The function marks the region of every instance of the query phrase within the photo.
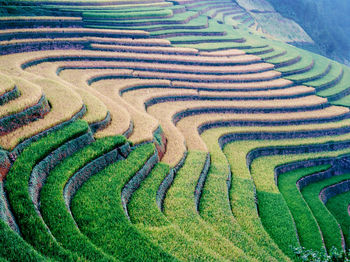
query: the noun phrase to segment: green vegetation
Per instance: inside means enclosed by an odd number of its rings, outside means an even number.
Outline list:
[[[65,200],[63,196],[63,190],[70,177],[89,162],[101,155],[126,142],[125,137],[108,137],[106,138],[100,139],[79,151],[70,157],[61,162],[49,175],[46,182],[41,191],[41,212],[44,220],[57,240],[66,248],[72,251],[80,254],[90,261],[106,260],[113,261],[113,259],[109,258],[91,243],[87,237],[81,234],[66,206]]]
[[[339,83],[338,83],[330,88],[326,89],[322,91],[318,92],[318,95],[325,97],[327,97],[331,96],[348,89],[350,86],[349,82],[350,80],[350,68],[346,67],[343,66],[342,68],[344,71],[343,77],[342,78]]]
[[[319,225],[323,235],[325,244],[329,252],[333,246],[340,250],[342,249],[341,233],[339,225],[337,221],[334,217],[325,206],[319,198],[319,194],[324,187],[331,185],[336,184],[344,180],[350,179],[350,174],[344,174],[346,175],[335,176],[328,179],[323,180],[319,182],[310,184],[310,185],[302,189],[302,193],[305,199],[313,213]]]
[[[328,169],[331,166],[327,165],[325,166],[318,166],[307,168],[294,170],[283,174],[279,176],[278,181],[278,185],[279,189],[283,196],[293,217],[299,237],[300,244],[307,249],[319,250],[324,249],[323,239],[316,220],[314,216],[297,187],[296,184],[299,179],[305,176]]]
[[[60,261],[77,261],[79,258],[75,255],[62,248],[54,238],[47,230],[45,223],[37,213],[35,209],[31,198],[29,194],[29,187],[28,183],[33,167],[42,159],[51,152],[66,142],[88,132],[88,126],[86,122],[82,121],[76,121],[68,126],[50,134],[36,142],[33,143],[22,152],[11,168],[6,181],[6,187],[10,204],[14,209],[14,213],[22,233],[23,238],[29,243],[38,251],[47,256]]]
[[[164,250],[166,250],[180,260],[189,261],[224,261],[225,259],[212,251],[202,246],[201,242],[193,239],[181,231],[179,227],[171,223],[163,213],[159,209],[156,202],[156,197],[157,191],[161,183],[170,170],[168,165],[161,163],[155,167],[151,173],[145,180],[137,191],[133,195],[128,206],[128,208],[131,220],[141,232],[143,232],[147,237]]]
[[[2,147],[10,151],[20,142],[75,117],[83,117],[87,122],[78,121],[56,131],[29,145],[14,163],[5,182],[5,191],[23,237],[12,232],[8,226],[0,221],[1,241],[0,259],[28,261],[40,260],[71,261],[288,261],[323,255],[300,248],[316,250],[326,249],[321,236],[325,236],[328,252],[333,245],[340,249],[336,218],[346,230],[350,224],[346,211],[330,201],[329,209],[338,215],[334,218],[318,200],[318,194],[322,187],[344,176],[310,185],[300,193],[295,182],[302,177],[330,167],[320,166],[295,170],[281,175],[277,186],[274,179],[275,168],[290,162],[349,153],[349,149],[339,150],[329,147],[322,152],[260,157],[250,163],[246,156],[254,149],[268,147],[309,147],[334,142],[350,142],[348,108],[332,106],[312,94],[328,98],[330,103],[348,107],[350,103],[349,87],[350,69],[323,57],[274,40],[263,38],[262,28],[251,26],[253,14],[248,14],[230,0],[185,2],[111,0],[95,1],[50,0],[37,2],[30,0],[16,1],[0,8],[0,14],[20,16],[22,7],[25,17],[0,18],[0,26],[11,29],[2,35],[2,45],[12,52],[24,52],[0,58],[0,95],[12,91],[16,83],[21,96],[0,108],[0,115],[4,116],[28,108],[44,95],[50,103],[51,113],[0,137]],[[29,193],[31,170],[52,152],[73,139],[85,134],[93,138],[88,125],[105,119],[108,110],[112,119],[109,126],[94,138],[126,132],[132,141],[146,142],[135,146],[127,158],[93,171],[94,175],[85,182],[74,197],[69,210],[63,192],[71,178],[85,167],[92,168],[107,153],[126,142],[125,137],[106,137],[98,140],[63,160],[51,171],[40,192],[40,217]],[[230,113],[191,115],[174,125],[173,115],[181,110],[185,113],[198,105],[211,111],[215,107],[225,107],[232,105],[252,108],[257,112],[279,110],[283,113]],[[158,207],[160,185],[187,150],[189,151],[183,166],[178,170],[164,200],[164,212]],[[242,126],[210,129],[198,136],[198,125],[222,121],[258,121],[267,126]],[[248,132],[264,132],[263,137],[251,135],[251,140],[243,141],[237,139],[222,149],[218,142],[223,134],[235,133],[240,136]],[[153,142],[166,151],[162,161],[148,174],[157,159],[154,145],[147,142]],[[292,136],[305,131],[305,138],[273,139],[278,132],[290,132]],[[146,170],[147,176],[137,189],[131,185]],[[45,48],[64,48],[60,51],[41,51],[45,39],[51,39]],[[288,125],[288,121],[304,120],[316,121],[311,124]],[[85,83],[100,76],[102,81],[90,87]],[[33,83],[32,89],[21,88],[20,84],[27,80]],[[80,42],[82,50],[69,50],[71,44]],[[71,40],[58,38],[63,33],[71,35]],[[165,133],[152,132],[162,124]],[[54,41],[67,41],[67,45],[55,46]],[[285,126],[272,126],[279,118]],[[133,91],[121,97],[119,90]],[[344,208],[347,198],[338,196]],[[21,64],[29,62],[33,65],[23,69]],[[8,159],[14,160],[14,153],[9,152]],[[7,174],[4,166],[0,179]],[[313,105],[326,108],[312,110]],[[317,130],[324,135],[317,138]],[[308,137],[308,130],[316,137]],[[145,102],[160,104],[148,106]],[[208,99],[223,101],[204,102]]]
[[[340,64],[335,62],[331,64],[331,70],[323,77],[319,79],[312,81],[306,82],[305,85],[311,86],[316,88],[321,86],[326,85],[334,81],[341,75],[343,71],[343,66]]]
[[[11,229],[4,221],[0,220],[0,256],[1,256],[7,259],[7,261],[48,261],[43,257],[31,246],[20,236]]]
[[[182,23],[190,18],[196,13],[189,11],[188,12],[175,14],[173,16],[165,18],[159,17],[158,19],[157,17],[150,19],[131,19],[116,20],[108,24],[122,25],[139,24],[150,24],[156,22],[161,25],[163,21],[164,23],[167,21],[167,23]],[[88,16],[86,20],[87,23],[92,22],[100,21],[99,18],[98,13],[93,13],[91,14],[87,13]],[[106,17],[111,16],[111,19],[113,19],[113,14],[112,14],[105,13],[101,15],[103,19],[106,19]],[[164,11],[161,13],[165,14],[169,14],[173,12],[169,10],[165,12]],[[131,16],[135,13],[125,13],[125,16]],[[103,28],[110,28],[107,26],[103,26]],[[117,17],[120,14],[116,14]],[[129,28],[130,30],[130,25]]]
[[[344,234],[344,239],[348,247],[350,244],[350,218],[349,214],[348,207],[350,203],[350,192],[346,192],[338,195],[334,197],[330,198],[326,204],[326,206],[328,209],[336,219],[339,224],[341,225],[343,234]]]
[[[121,201],[121,194],[123,187],[133,176],[136,172],[140,170],[149,158],[156,152],[153,144],[148,144],[139,147],[129,154],[128,158],[111,165],[102,171],[90,178],[81,188],[73,199],[71,209],[74,217],[82,233],[86,235],[94,244],[102,249],[107,253],[115,257],[124,261],[143,261],[147,260],[158,261],[169,261],[176,260],[152,243],[128,220],[123,209]]]
[[[205,183],[200,201],[200,206],[199,211],[203,219],[207,221],[215,230],[228,239],[236,246],[242,249],[246,253],[262,261],[272,261],[282,259],[286,259],[282,254],[272,247],[273,246],[272,241],[266,241],[271,245],[267,246],[263,241],[254,241],[242,228],[232,214],[231,208],[228,199],[229,192],[227,186],[227,180],[231,171],[227,160],[221,149],[216,141],[209,140],[209,138],[205,137],[204,138],[210,152],[211,162],[207,177]],[[263,239],[262,235],[259,239]]]
[[[194,196],[193,192],[194,192],[196,185],[205,163],[206,153],[197,151],[188,153],[184,166],[179,170],[172,184],[167,193],[164,203],[164,211],[169,221],[179,226],[181,230],[194,239],[197,239],[201,241],[203,247],[207,249],[209,248],[223,257],[228,260],[247,261],[255,261],[252,257],[247,256],[244,252],[217,232],[197,213]]]
[[[156,10],[132,12],[124,12],[126,11],[118,12],[85,12],[83,13],[83,17],[87,19],[131,19],[129,18],[137,19],[141,19],[149,17],[156,18],[169,17],[173,15],[173,14],[172,10],[167,9],[163,9],[161,10]]]
[[[342,250],[338,251],[338,249],[334,248],[331,249],[328,253],[324,250],[320,251],[308,250],[304,248],[300,247],[298,247],[293,249],[294,252],[297,257],[300,261],[311,262],[316,262],[320,261],[325,262],[334,262],[334,261],[338,262],[349,261],[350,257],[349,252],[345,252]]]

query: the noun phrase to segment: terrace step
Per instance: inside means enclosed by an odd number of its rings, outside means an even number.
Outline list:
[[[49,101],[51,108],[50,112],[47,113],[44,118],[27,124],[7,134],[0,137],[0,143],[2,147],[8,150],[11,150],[21,142],[46,130],[60,124],[64,123],[73,118],[80,117],[82,116],[77,113],[81,112],[83,115],[86,109],[84,107],[81,98],[74,92],[54,81],[50,81],[44,79],[32,81],[36,84],[42,87],[43,91],[47,100]],[[71,99],[67,100],[67,95]]]
[[[157,164],[148,177],[143,182],[138,190],[133,195],[128,205],[128,209],[131,221],[136,225],[136,227],[155,243],[156,243],[180,260],[196,260],[201,259],[209,261],[217,261],[215,260],[225,261],[225,259],[207,248],[207,250],[199,240],[195,240],[182,232],[179,227],[170,223],[170,222],[159,209],[155,198],[158,196],[158,189],[163,180],[170,170],[168,166],[164,164]],[[186,249],[191,245],[191,250]]]
[[[0,106],[2,106],[10,101],[15,99],[19,97],[20,95],[20,93],[14,81],[10,78],[3,74],[0,74]]]
[[[323,165],[321,166],[313,166],[308,168],[302,169],[298,169],[280,174],[278,174],[278,186],[292,214],[295,224],[301,246],[302,246],[308,249],[320,250],[325,248],[324,243],[323,236],[316,219],[313,214],[304,198],[303,198],[297,185],[302,178],[318,172],[325,171],[329,169],[330,165]]]
[[[325,245],[329,251],[333,246],[341,250],[345,248],[345,244],[342,230],[338,222],[325,206],[323,201],[327,200],[322,197],[323,189],[328,186],[342,182],[342,181],[350,179],[350,175],[348,173],[344,173],[346,174],[334,176],[330,178],[311,184],[305,187],[301,191],[305,199],[309,205],[317,220],[319,224],[324,237]]]
[[[5,184],[8,194],[10,203],[12,207],[23,237],[29,243],[41,253],[53,258],[61,260],[75,261],[78,257],[63,249],[49,232],[43,221],[37,213],[33,204],[30,194],[28,182],[31,174],[32,168],[45,156],[66,142],[77,136],[84,134],[88,131],[88,125],[83,122],[76,122],[66,127],[52,133],[27,147],[17,159],[10,170]],[[24,168],[23,163],[26,163],[26,168]]]
[[[82,27],[82,19],[78,17],[63,17],[35,16],[26,17],[24,16],[18,16],[12,17],[0,17],[0,29],[28,28],[49,27],[51,28],[56,27]]]
[[[96,29],[96,26],[107,28],[115,26],[131,27],[138,26],[143,26],[162,25],[187,24],[193,19],[197,18],[199,15],[198,13],[190,11],[183,14],[174,14],[171,18],[159,19],[156,18],[152,19],[146,19],[126,20],[128,19],[116,21],[113,19],[99,19],[98,17],[94,18],[88,18],[83,16],[84,23],[87,27],[94,26]]]
[[[157,156],[153,145],[148,144],[138,147],[131,152],[127,158],[109,166],[105,169],[92,177],[81,187],[72,201],[72,213],[80,229],[94,244],[113,256],[120,259],[131,259],[135,261],[141,261],[145,259],[156,259],[160,262],[168,259],[173,260],[174,258],[158,248],[141,234],[128,220],[122,203],[127,204],[127,195],[122,194],[126,189],[125,185],[132,179],[137,172],[141,172],[149,169],[157,160]],[[95,205],[94,201],[103,199],[104,205]],[[98,195],[90,187],[96,188],[96,185],[99,188]],[[97,232],[93,224],[99,224]],[[118,223],[111,223],[107,221],[116,221],[117,218]],[[105,214],[103,216],[99,215],[101,211]],[[130,252],[132,248],[133,252]]]
[[[20,93],[20,97],[5,104],[0,107],[0,135],[4,135],[9,133],[25,125],[38,120],[42,118],[50,111],[50,107],[47,100],[40,87],[33,84],[29,82],[19,78],[15,78],[16,84]]]
[[[341,225],[344,236],[345,243],[347,248],[349,245],[349,229],[348,231],[349,225],[349,212],[348,208],[349,204],[349,191],[345,192],[337,195],[329,199],[328,200],[326,204],[327,209],[330,211],[337,220],[340,225]],[[346,183],[348,182],[343,182]]]
[[[57,38],[51,39],[43,38],[31,39],[25,39],[5,41],[0,41],[0,46],[1,48],[0,55],[6,55],[18,53],[23,53],[39,51],[50,50],[61,50],[59,49],[68,50],[80,50],[86,48],[88,44],[87,40],[82,38]]]
[[[135,30],[118,30],[98,29],[100,30],[85,28],[48,28],[28,29],[23,28],[19,29],[8,29],[0,31],[0,41],[6,41],[23,39],[50,38],[69,38],[92,37],[114,37],[119,38],[124,37],[143,38],[148,36],[147,32]]]
[[[196,209],[194,192],[199,178],[204,166],[206,155],[204,152],[189,152],[184,165],[178,172],[173,182],[166,195],[164,202],[164,212],[166,216],[171,223],[176,225],[187,235],[194,239],[200,239],[203,247],[208,248],[222,256],[226,259],[231,260],[233,256],[238,260],[250,259],[250,261],[256,260],[245,253],[217,231],[198,214]],[[215,236],[216,242],[211,241]]]
[[[108,261],[115,261],[113,258],[108,256],[90,242],[79,230],[70,212],[70,200],[85,181],[112,163],[122,158],[119,147],[125,143],[125,138],[121,137],[107,137],[109,138],[100,139],[93,143],[84,147],[72,155],[67,157],[57,166],[49,172],[47,180],[40,193],[40,202],[41,200],[40,210],[44,220],[50,230],[57,240],[67,249],[80,254],[87,259],[92,260],[98,260],[102,259]],[[56,222],[59,216],[60,223]]]

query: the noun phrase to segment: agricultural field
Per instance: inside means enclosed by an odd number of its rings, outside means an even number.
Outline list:
[[[252,29],[252,17],[244,13],[236,1],[226,0],[78,0],[0,0],[0,261],[347,261],[350,236],[350,68],[321,56],[263,36]]]

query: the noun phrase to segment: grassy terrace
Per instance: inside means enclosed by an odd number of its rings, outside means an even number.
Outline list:
[[[287,206],[282,196],[279,192],[274,182],[274,169],[276,166],[290,162],[318,157],[333,156],[349,152],[349,150],[344,150],[337,152],[337,151],[325,153],[306,154],[302,154],[298,156],[280,156],[259,158],[252,163],[251,170],[252,177],[256,186],[258,202],[259,212],[260,217],[265,228],[282,249],[288,252],[290,243],[293,243],[294,247],[298,245],[294,222]],[[341,249],[341,240],[339,227],[334,222],[335,219],[325,213],[325,208],[321,201],[318,198],[318,193],[312,197],[309,192],[305,192],[305,187],[302,192],[305,199],[309,205],[322,231],[326,244],[327,248],[334,246]],[[329,242],[328,234],[333,241]],[[278,210],[276,209],[276,205],[280,206]],[[283,238],[281,237],[281,232],[283,232]],[[320,204],[315,204],[318,200]],[[266,169],[261,169],[263,167]]]
[[[168,24],[159,24],[155,23],[153,24],[133,25],[133,28],[139,30],[145,30],[150,32],[150,33],[159,31],[164,30],[187,29],[193,29],[195,30],[208,28],[208,20],[206,17],[200,16],[198,17],[193,17],[188,23]],[[127,30],[131,27],[130,26],[124,25],[117,25],[110,23],[109,22],[108,28],[120,29]],[[93,28],[105,28],[105,26],[104,25],[100,25],[96,23],[97,24],[92,24],[88,25],[88,27]]]
[[[44,86],[43,91],[51,106],[51,110],[44,118],[28,124],[19,128],[12,132],[8,134],[4,135],[0,137],[0,143],[3,148],[10,150],[14,148],[17,144],[30,137],[47,129],[67,121],[74,117],[77,113],[81,111],[83,105],[81,99],[75,92],[71,92],[64,87],[57,84],[57,82],[53,82],[46,80],[40,80],[36,83],[41,84],[45,83],[45,88]],[[70,100],[65,100],[68,94],[69,94]]]
[[[84,122],[79,121],[72,124],[43,138],[27,147],[13,165],[7,177],[6,186],[10,203],[14,209],[14,213],[22,233],[22,237],[38,251],[47,256],[59,261],[74,261],[78,259],[77,255],[69,252],[59,245],[53,236],[48,232],[44,222],[36,212],[29,193],[29,187],[28,183],[31,173],[32,168],[45,156],[66,142],[88,132],[88,125]]]
[[[234,246],[233,243],[222,236],[217,232],[207,223],[199,215],[194,204],[194,196],[193,192],[204,165],[206,153],[202,152],[189,152],[184,165],[178,173],[172,185],[167,193],[164,204],[164,211],[169,221],[177,225],[186,233],[196,239],[201,239],[202,245],[210,248],[228,260],[234,259],[243,261],[249,259],[250,262],[255,260],[251,257],[247,257],[242,250]],[[212,241],[212,239],[216,239],[216,241]]]
[[[0,137],[1,149],[12,151],[8,158],[15,160],[7,176],[3,200],[8,200],[22,235],[17,235],[0,219],[0,260],[19,261],[295,261],[290,245],[316,249],[342,247],[339,224],[349,240],[348,193],[330,199],[326,207],[317,197],[323,188],[346,179],[349,175],[339,176],[308,185],[300,192],[295,184],[300,178],[322,171],[328,172],[329,165],[318,165],[283,173],[275,184],[275,168],[288,163],[324,157],[337,157],[350,151],[342,145],[350,144],[349,98],[349,68],[325,58],[258,35],[257,28],[248,29],[255,20],[234,2],[227,0],[218,1],[106,0],[73,1],[65,0],[15,0],[6,10],[14,16],[0,18],[0,46],[4,48],[0,61],[0,118],[17,115],[30,109],[44,96],[49,103],[50,111],[40,119],[28,123]],[[268,147],[277,147],[273,156],[256,157],[250,151]],[[50,167],[39,174],[43,181],[32,176],[48,160]],[[3,154],[0,177],[6,176],[7,155]],[[282,147],[293,147],[294,154],[281,155]],[[121,134],[125,135],[135,147],[123,147],[127,141]],[[70,152],[58,153],[69,145],[74,145]]]
[[[259,236],[259,240],[262,231],[260,221],[257,216],[254,201],[253,183],[251,185],[250,175],[247,168],[245,167],[246,163],[245,156],[252,149],[259,146],[259,144],[266,146],[271,145],[273,143],[267,141],[245,142],[243,141],[230,144],[225,148],[225,152],[229,160],[233,177],[231,187],[236,189],[234,190],[230,190],[229,195],[233,213],[239,223],[246,232],[254,238],[255,237]],[[211,130],[206,131],[202,136],[207,145],[210,144],[215,145],[216,142],[219,136],[224,133],[233,132],[234,128],[230,130],[223,128],[224,129]],[[286,144],[286,141],[275,141],[273,144],[278,145]],[[308,139],[311,141],[326,140],[325,138]],[[240,128],[236,128],[236,132],[239,132]],[[293,144],[293,140],[290,140],[289,144]],[[285,250],[288,250],[288,246],[284,246]],[[203,199],[205,196],[205,190],[202,197]],[[273,178],[273,174],[272,177],[272,182],[274,185]],[[187,139],[188,146],[190,144]],[[250,209],[246,209],[249,205]],[[298,142],[294,141],[294,144]],[[221,130],[221,132],[217,131]]]
[[[134,194],[128,206],[128,208],[131,220],[136,226],[142,232],[156,244],[166,250],[180,260],[187,261],[199,260],[212,261],[226,261],[223,257],[212,251],[209,246],[198,240],[195,240],[181,230],[179,226],[172,224],[164,214],[159,209],[156,202],[156,197],[158,189],[161,183],[170,170],[168,166],[161,163],[156,166],[140,187]],[[191,249],[187,248],[191,245]]]
[[[77,152],[77,153],[61,162],[49,175],[46,182],[41,191],[41,213],[45,222],[56,239],[58,241],[67,249],[77,253],[89,260],[98,260],[115,261],[110,257],[106,256],[101,250],[97,248],[90,242],[88,238],[83,235],[76,226],[74,220],[68,211],[63,196],[63,190],[67,182],[73,174],[83,167],[89,162],[121,145],[126,142],[124,137],[109,137],[107,138],[101,139]]]
[[[339,183],[350,178],[350,174],[346,173],[347,174],[332,177],[316,183],[311,184],[308,186],[302,189],[302,193],[309,206],[318,222],[321,230],[323,234],[324,240],[327,250],[330,250],[333,246],[339,249],[343,249],[342,241],[342,237],[343,237],[340,226],[335,218],[329,211],[320,199],[319,194],[322,189],[328,186]]]
[[[94,27],[103,25],[103,28],[112,29],[116,26],[140,26],[151,25],[174,24],[185,24],[194,18],[198,16],[198,13],[189,11],[184,13],[178,13],[168,17],[164,18],[150,17],[149,19],[143,18],[145,19],[132,19],[114,20],[113,18],[109,20],[108,19],[99,20],[98,17],[85,17],[84,13],[83,16],[89,28],[91,24],[92,25],[96,25]],[[169,9],[170,12],[173,13]]]
[[[123,187],[134,174],[142,168],[145,163],[154,153],[154,145],[148,144],[135,149],[126,160],[122,160],[108,167],[88,180],[77,193],[72,202],[72,213],[81,231],[97,246],[101,247],[105,252],[125,261],[143,261],[147,259],[162,261],[176,260],[156,246],[141,233],[137,231],[136,227],[131,224],[126,217],[121,202],[120,195]]]
[[[130,10],[128,13],[128,10],[123,10],[120,12],[93,12],[87,13],[89,12],[84,12],[83,15],[84,19],[88,20],[97,19],[108,20],[106,19],[121,20],[135,19],[152,18],[164,18],[173,16],[173,14],[172,10],[166,9],[163,9],[159,10],[140,10],[136,12],[134,11],[136,10]]]
[[[325,165],[321,166],[317,166],[301,169],[299,169],[287,172],[279,176],[278,183],[278,187],[284,198],[293,217],[298,234],[300,243],[304,247],[315,250],[320,250],[325,248],[324,244],[323,237],[318,224],[311,210],[300,191],[296,185],[297,181],[303,177],[311,175],[315,173],[324,171],[329,169],[330,165]]]
[[[344,234],[344,239],[347,246],[349,245],[349,228],[350,224],[348,207],[349,205],[349,192],[347,192],[338,195],[334,197],[330,198],[326,204],[326,206],[328,209],[336,219],[339,224],[341,225],[343,234]]]
[[[119,90],[116,86],[117,85],[124,87],[128,85],[128,80],[125,85],[121,85],[120,81],[110,80],[106,80],[104,81],[100,81],[93,84],[92,87],[102,94],[111,98],[116,101],[124,107],[130,115],[133,123],[134,128],[132,134],[129,139],[135,143],[141,143],[147,141],[151,141],[153,138],[153,132],[158,128],[159,124],[157,120],[144,112],[139,110],[135,108],[120,97]]]
[[[195,101],[191,102],[191,107],[188,107],[188,102],[184,101],[185,102],[167,102],[154,105],[148,108],[148,113],[159,119],[161,125],[168,139],[168,149],[163,161],[170,164],[172,166],[178,162],[185,151],[185,141],[182,134],[175,128],[172,117],[177,114],[189,109],[209,110],[205,114],[215,113],[215,108],[220,109],[220,106],[226,110],[234,110],[235,106],[239,106],[240,101],[235,101],[231,102],[225,101]],[[288,113],[262,114],[256,113],[248,114],[233,113],[227,112],[220,115],[223,120],[227,120],[239,122],[240,121],[266,121],[278,119],[283,120],[314,118],[316,116],[320,118],[325,117],[329,114],[333,115],[333,113],[337,114],[331,107],[328,112],[328,108],[326,109],[307,112],[306,110],[303,114],[297,112]],[[241,111],[245,108],[249,110],[249,101],[245,101],[241,103]],[[200,115],[202,112],[198,111],[196,114]],[[193,129],[195,135],[198,131]],[[196,124],[194,128],[198,127]],[[278,107],[276,103],[276,108]]]
[[[43,94],[41,88],[26,81],[19,78],[15,79],[16,83],[16,85],[18,88],[20,93],[20,97],[17,99],[9,102],[2,106],[1,105],[0,112],[0,117],[2,118],[6,116],[20,112],[24,110],[29,107],[33,106],[34,104],[38,103]]]
[[[56,75],[57,67],[54,63],[44,63],[27,69],[29,72],[42,75],[49,78],[59,81],[66,80],[64,84],[69,86],[80,94],[85,95],[85,99],[82,97],[87,108],[87,111],[83,118],[91,123],[104,119],[106,115],[106,112],[110,112],[112,120],[108,127],[99,131],[95,135],[96,137],[100,137],[123,134],[129,129],[131,120],[129,114],[124,107],[118,104],[110,98],[92,88],[86,83],[91,74],[85,71],[83,75],[74,73],[73,71],[71,75],[68,70],[58,76]],[[99,73],[95,70],[92,75]],[[93,108],[95,110],[89,110],[89,108]]]

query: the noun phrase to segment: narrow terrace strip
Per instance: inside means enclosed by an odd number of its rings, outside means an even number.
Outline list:
[[[16,87],[15,82],[9,77],[4,74],[0,74],[0,100],[1,105],[4,104],[5,100],[4,102],[3,99],[1,99],[7,93],[13,91]]]
[[[25,110],[26,109],[32,106],[33,106],[39,102],[43,95],[42,90],[40,87],[34,84],[19,78],[15,78],[16,83],[18,87],[20,94],[20,98],[17,99],[5,104],[5,105],[1,106],[0,111],[0,117],[3,118],[12,114],[15,114]]]
[[[88,127],[86,123],[79,121],[51,134],[32,144],[27,148],[23,152],[13,165],[7,177],[6,186],[8,193],[9,201],[14,210],[13,210],[24,239],[27,241],[41,253],[60,261],[76,261],[77,256],[62,248],[55,239],[49,232],[43,221],[36,212],[31,198],[29,194],[29,187],[28,182],[32,168],[46,155],[57,148],[62,144],[86,132]]]
[[[130,223],[125,214],[121,201],[121,193],[125,184],[142,168],[145,163],[155,152],[153,144],[148,144],[137,148],[131,152],[126,160],[122,160],[109,166],[105,169],[92,177],[84,184],[73,199],[71,209],[74,217],[82,233],[86,235],[95,245],[100,247],[107,253],[120,259],[127,261],[142,261],[146,260],[169,261],[176,260],[152,243]]]
[[[349,153],[348,149],[343,151],[325,152],[321,153],[309,154],[293,155],[281,157],[282,156],[274,156],[259,158],[254,161],[251,166],[251,172],[257,190],[258,208],[260,217],[265,228],[273,238],[286,253],[292,256],[292,250],[290,249],[290,245],[295,246],[299,245],[296,233],[294,222],[287,206],[282,196],[278,190],[274,180],[274,169],[279,165],[296,161],[311,158],[333,156],[344,153]],[[319,220],[314,212],[317,222]],[[322,227],[320,224],[320,227],[323,233]],[[278,209],[274,208],[278,205]]]
[[[237,221],[232,214],[229,198],[229,192],[231,185],[232,174],[227,160],[221,149],[216,141],[211,141],[205,140],[207,146],[211,157],[210,167],[205,182],[199,204],[199,212],[202,218],[212,225],[212,227],[222,235],[228,239],[236,246],[242,249],[245,253],[262,261],[269,261],[288,260],[278,249],[272,251],[268,249],[260,246],[242,229]]]
[[[77,37],[81,37],[85,36],[96,37],[100,36],[111,37],[147,37],[148,33],[143,31],[135,30],[114,30],[98,29],[100,30],[85,28],[48,28],[28,29],[12,29],[2,30],[0,33],[0,41],[16,39],[35,38],[42,38]]]
[[[160,63],[153,61],[152,63],[144,62],[120,62],[86,61],[84,62],[57,62],[57,69],[59,73],[65,70],[70,70],[75,69],[79,70],[84,69],[88,70],[91,69],[128,69],[144,71],[157,72],[175,73],[190,74],[199,74],[203,75],[208,74],[215,74],[214,78],[218,76],[227,75],[235,75],[257,73],[261,73],[273,69],[273,66],[271,64],[263,63],[258,62],[253,64],[236,66],[203,66],[175,64],[168,65]],[[173,49],[174,53],[178,51],[177,49]],[[27,70],[32,70],[32,68],[28,68]],[[111,73],[111,78],[113,75]]]
[[[326,206],[328,209],[337,220],[340,225],[341,225],[347,248],[348,247],[350,243],[349,233],[350,223],[348,205],[349,207],[349,191],[341,194],[339,194],[331,198],[327,201]]]
[[[118,104],[123,106],[127,111],[132,119],[134,128],[132,133],[129,139],[135,143],[141,143],[147,141],[153,141],[153,132],[159,127],[159,122],[154,118],[146,113],[135,108],[120,97],[119,90],[116,85],[120,86],[121,85],[120,81],[107,80],[105,81],[100,81],[92,85],[93,88],[102,94],[109,97],[109,98],[113,98],[114,102],[118,101]]]
[[[232,243],[217,232],[207,223],[201,218],[196,209],[194,191],[201,172],[205,163],[206,153],[202,152],[189,152],[184,165],[178,172],[173,182],[166,195],[164,203],[164,210],[165,214],[171,223],[178,225],[181,229],[183,231],[191,237],[201,241],[204,246],[208,247],[225,258],[230,260],[245,261],[255,261],[255,259],[246,255],[242,250],[233,245]],[[213,243],[212,239],[217,239]]]
[[[325,206],[319,197],[321,190],[326,187],[340,182],[346,180],[350,179],[350,176],[347,172],[346,174],[329,178],[322,181],[311,184],[305,187],[301,191],[306,201],[310,207],[314,215],[318,222],[324,237],[324,241],[328,251],[334,246],[339,250],[344,249],[344,243],[343,234],[339,225],[337,221]]]
[[[62,161],[55,169],[51,171],[46,182],[41,191],[41,205],[40,209],[44,220],[52,233],[61,244],[66,248],[83,256],[87,259],[93,261],[101,260],[114,261],[114,259],[106,255],[99,249],[94,246],[87,237],[82,234],[76,226],[75,222],[66,206],[66,202],[63,196],[64,188],[67,182],[78,170],[82,168],[91,161],[104,154],[125,143],[125,138],[121,137],[111,137],[107,138],[101,139],[79,151],[70,157]],[[60,223],[56,222],[60,219]]]
[[[10,150],[12,149],[22,141],[29,138],[57,125],[67,121],[74,117],[77,113],[81,111],[83,106],[81,99],[76,93],[72,92],[54,82],[48,82],[45,80],[41,81],[38,81],[37,84],[41,84],[45,83],[45,87],[43,87],[43,91],[45,95],[51,106],[51,110],[44,118],[28,124],[6,135],[0,137],[0,143],[3,148]],[[66,100],[67,96],[69,96],[70,100]]]
[[[159,209],[156,200],[158,189],[163,180],[169,172],[170,170],[169,166],[161,163],[156,166],[145,180],[140,187],[133,195],[128,205],[128,208],[131,220],[141,232],[142,232],[157,245],[166,250],[180,260],[185,261],[203,260],[208,261],[225,261],[225,259],[207,248],[205,248],[201,242],[192,238],[187,235],[177,226],[170,223],[170,222]],[[188,249],[189,245],[192,249]]]
[[[121,105],[115,101],[109,96],[104,95],[88,85],[87,81],[90,77],[90,73],[85,70],[83,75],[79,72],[69,71],[62,72],[59,77],[54,72],[47,69],[48,65],[45,63],[31,68],[30,72],[44,72],[46,77],[55,78],[59,81],[66,80],[65,84],[69,83],[72,85],[74,90],[79,86],[79,94],[87,93],[88,96],[85,99],[91,107],[92,105],[95,110],[91,111],[84,115],[84,119],[89,121],[92,125],[97,120],[108,118],[108,112],[109,112],[111,120],[105,128],[97,131],[95,137],[99,138],[103,137],[123,134],[130,137],[132,123],[130,116],[126,109]]]
[[[278,185],[279,189],[283,196],[290,210],[294,220],[298,234],[301,246],[302,246],[308,249],[317,250],[321,250],[325,248],[322,233],[316,220],[313,214],[297,186],[297,183],[300,178],[319,172],[327,170],[330,166],[328,165],[321,166],[317,166],[301,169],[293,170],[282,174],[278,176]]]
[[[47,261],[47,258],[44,257],[39,253],[30,245],[19,235],[12,230],[4,221],[0,220],[0,256],[7,259],[9,261]]]
[[[35,52],[31,58],[27,58],[27,60],[22,62],[21,68],[25,69],[31,66],[46,62],[73,61],[112,61],[119,62],[123,61],[146,62],[154,61],[154,54],[122,53],[114,52],[92,51],[88,50],[80,51],[75,50],[63,51],[58,50],[53,52],[51,51],[45,52],[44,55]],[[262,60],[259,57],[251,55],[247,55],[227,57],[215,57],[209,56],[205,57],[199,56],[169,55],[159,55],[156,62],[168,64],[171,63],[195,65],[223,66],[251,64]]]

